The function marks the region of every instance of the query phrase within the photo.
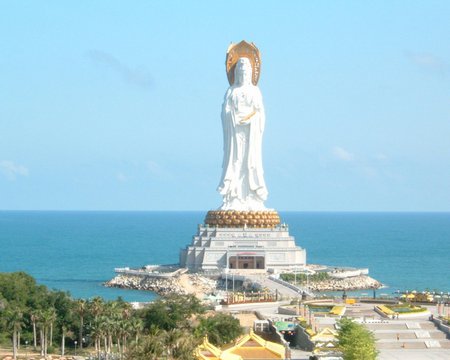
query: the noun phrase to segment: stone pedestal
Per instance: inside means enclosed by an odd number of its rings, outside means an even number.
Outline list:
[[[253,214],[250,219],[248,214],[240,215],[235,212],[227,214],[219,214],[215,213],[216,218],[220,216],[216,223],[220,220],[230,220],[234,223],[218,225],[205,224],[199,225],[197,233],[193,236],[192,243],[180,252],[180,265],[192,271],[199,271],[216,270],[225,268],[245,270],[277,270],[306,265],[306,250],[296,246],[294,237],[289,234],[288,225],[280,224],[278,215],[274,216],[271,210],[271,217],[264,217],[265,214]],[[256,221],[244,226],[238,226],[242,219],[238,216],[246,216],[247,219]],[[211,223],[211,211],[205,221]],[[228,215],[233,217],[223,218]]]

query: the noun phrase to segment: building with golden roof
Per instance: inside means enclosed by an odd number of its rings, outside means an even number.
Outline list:
[[[223,350],[210,343],[206,337],[201,345],[196,350],[195,354],[198,360],[232,360],[269,359],[285,359],[286,351],[285,347],[283,345],[265,340],[250,330],[250,333],[242,337],[234,345]]]

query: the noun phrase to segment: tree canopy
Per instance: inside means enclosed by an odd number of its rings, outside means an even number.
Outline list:
[[[195,330],[197,336],[200,337],[207,335],[210,342],[215,345],[220,346],[229,343],[235,339],[242,334],[242,329],[239,320],[230,315],[222,313],[218,313],[214,315],[206,318],[202,318],[199,325]]]
[[[371,332],[362,325],[355,322],[347,318],[343,318],[338,323],[339,329],[338,333],[339,347],[343,354],[344,360],[374,360],[377,358],[378,352],[375,345],[375,338],[372,332]]]
[[[212,343],[219,345],[231,342],[242,333],[238,320],[229,315],[219,313],[207,317],[205,306],[194,295],[170,295],[156,300],[140,310],[132,309],[131,305],[119,298],[114,301],[106,301],[98,297],[91,299],[73,299],[68,292],[50,290],[45,286],[37,284],[33,277],[23,272],[15,273],[0,273],[0,344],[13,343],[13,352],[17,353],[19,345],[27,341],[36,351],[39,346],[42,356],[59,348],[64,355],[66,345],[72,351],[78,346],[79,353],[87,346],[93,346],[99,358],[101,353],[107,354],[115,351],[129,359],[155,359],[162,356],[167,359],[190,360],[193,356],[193,351],[206,334]]]

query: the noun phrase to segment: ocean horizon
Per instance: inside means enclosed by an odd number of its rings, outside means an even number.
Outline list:
[[[129,301],[150,301],[156,297],[154,293],[102,287],[102,283],[112,278],[116,267],[139,267],[149,264],[172,264],[178,262],[179,250],[189,244],[199,224],[203,222],[207,211],[79,211],[75,210],[55,211],[4,211],[0,212],[0,272],[24,271],[35,277],[37,282],[53,289],[68,291],[75,297],[90,298],[98,295],[110,300],[120,296]],[[307,262],[335,266],[368,267],[371,276],[387,286],[378,292],[390,293],[406,290],[425,290],[450,291],[449,261],[450,247],[450,212],[319,212],[279,211],[282,221],[287,224],[298,245],[307,250]]]

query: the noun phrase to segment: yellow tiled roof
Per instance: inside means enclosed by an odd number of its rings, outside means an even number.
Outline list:
[[[201,345],[196,350],[195,354],[198,360],[236,360],[259,359],[284,359],[285,355],[285,349],[283,345],[265,340],[256,334],[251,329],[250,333],[239,339],[235,345],[225,350],[222,350],[211,344],[206,337]]]

